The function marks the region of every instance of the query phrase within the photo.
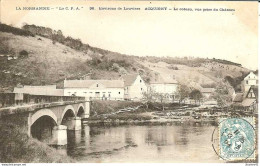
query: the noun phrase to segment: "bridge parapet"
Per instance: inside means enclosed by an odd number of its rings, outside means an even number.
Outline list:
[[[33,95],[21,93],[0,93],[0,108],[7,107],[9,107],[19,105],[25,105],[37,103],[48,103],[63,102],[80,101],[84,101],[85,99],[84,97],[70,96],[56,96],[38,95]]]

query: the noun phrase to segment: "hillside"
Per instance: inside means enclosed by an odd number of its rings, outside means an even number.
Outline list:
[[[0,23],[0,83],[1,91],[10,91],[19,84],[26,85],[33,85],[56,84],[61,88],[64,79],[80,79],[84,78],[91,79],[118,79],[121,75],[139,72],[147,82],[154,80],[155,75],[159,73],[162,77],[170,79],[177,79],[179,82],[189,84],[192,86],[214,86],[215,81],[221,81],[228,76],[232,79],[240,78],[250,71],[239,64],[223,60],[214,59],[165,57],[161,58],[155,57],[143,57],[131,56],[100,49],[84,44],[78,39],[63,36],[61,31],[55,31],[49,28],[31,26],[27,26],[27,29],[22,29],[11,27]],[[35,32],[35,27],[38,29]],[[235,86],[239,83],[235,83]]]
[[[225,80],[229,82],[235,89],[242,79],[249,71],[249,70],[239,65],[227,64],[220,63],[213,60],[207,60],[203,59],[201,63],[196,66],[192,66],[188,64],[184,65],[177,62],[175,63],[170,61],[166,62],[163,59],[158,62],[154,62],[149,60],[150,59],[143,59],[138,62],[142,64],[151,70],[154,76],[157,74],[161,75],[165,80],[169,80],[175,78],[178,82],[192,86],[195,88],[204,87],[212,87],[216,86],[216,82]]]

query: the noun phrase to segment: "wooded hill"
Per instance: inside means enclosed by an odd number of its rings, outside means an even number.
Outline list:
[[[154,79],[156,73],[164,77],[168,75],[172,76],[180,82],[184,79],[190,83],[194,83],[203,86],[214,86],[215,81],[223,81],[228,77],[228,81],[232,82],[232,86],[236,87],[239,83],[240,78],[242,78],[250,71],[239,64],[225,60],[217,59],[208,59],[189,57],[178,57],[178,54],[171,57],[154,57],[150,56],[144,57],[131,56],[97,48],[84,43],[79,39],[75,39],[72,37],[63,35],[62,31],[58,30],[57,31],[50,28],[33,25],[26,25],[21,28],[17,28],[4,24],[0,24],[0,83],[1,91],[10,91],[19,84],[26,85],[35,85],[56,84],[61,88],[64,79],[118,79],[121,75],[134,73],[138,73],[148,82]]]

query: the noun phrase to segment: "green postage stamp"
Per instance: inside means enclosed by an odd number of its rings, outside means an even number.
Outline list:
[[[255,118],[253,117],[246,117],[244,118],[220,118],[219,121],[219,155],[221,159],[233,161],[236,160],[245,160],[250,159],[254,160],[255,158],[256,137],[255,128]]]

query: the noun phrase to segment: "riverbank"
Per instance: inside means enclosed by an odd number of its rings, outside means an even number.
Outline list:
[[[149,123],[161,123],[178,122],[183,123],[188,122],[208,122],[217,123],[219,117],[236,117],[245,116],[248,114],[245,112],[237,111],[230,107],[221,108],[216,106],[206,105],[208,106],[202,106],[186,104],[172,103],[149,103],[147,104],[130,101],[124,103],[116,101],[109,101],[103,102],[99,101],[95,101],[92,108],[96,113],[89,117],[85,123],[92,124],[96,124],[100,123],[107,124],[126,124]]]
[[[50,147],[46,144],[35,139],[31,138],[29,138],[25,130],[19,126],[9,123],[5,123],[1,122],[0,125],[0,162],[3,163],[70,163],[75,162],[73,159],[68,156],[64,154],[60,154],[56,149]]]

